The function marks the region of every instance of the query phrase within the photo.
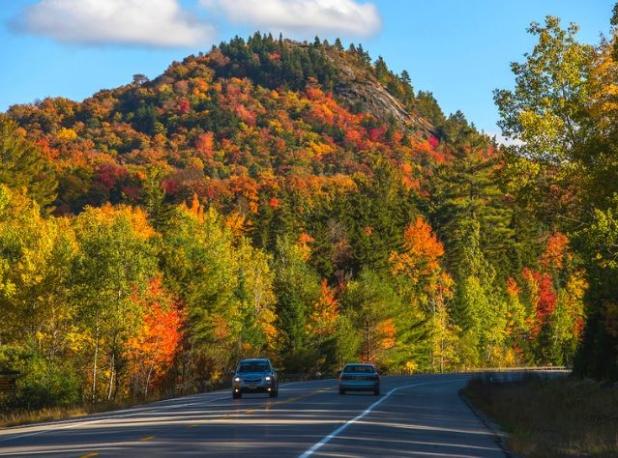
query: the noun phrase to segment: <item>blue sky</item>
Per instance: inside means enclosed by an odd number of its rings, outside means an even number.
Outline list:
[[[208,50],[212,44],[239,34],[245,36],[256,30],[283,31],[292,37],[309,38],[317,34],[327,37],[339,35],[347,42],[361,42],[374,58],[381,54],[390,67],[397,71],[408,69],[415,88],[432,91],[447,114],[459,109],[480,128],[491,134],[497,133],[497,113],[492,100],[492,89],[512,86],[509,62],[520,59],[534,42],[524,31],[531,20],[542,21],[547,14],[560,16],[564,23],[575,21],[581,26],[580,40],[592,43],[598,42],[600,34],[608,32],[613,0],[303,0],[0,0],[0,112],[17,103],[27,103],[49,96],[63,96],[80,101],[98,90],[128,83],[134,73],[144,73],[151,77],[158,75],[174,60],[179,60],[189,54]],[[112,3],[118,8],[109,12]]]

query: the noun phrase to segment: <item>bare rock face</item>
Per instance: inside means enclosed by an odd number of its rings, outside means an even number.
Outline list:
[[[335,96],[354,109],[371,113],[383,122],[393,119],[400,124],[413,130],[431,133],[434,129],[430,122],[417,114],[408,112],[400,102],[388,92],[386,88],[372,75],[367,72],[358,73],[357,69],[343,63],[339,60],[332,60],[338,70],[339,82],[334,89]]]
[[[401,103],[392,96],[381,84],[376,81],[361,81],[355,80],[348,83],[335,86],[335,95],[346,102],[349,106],[357,107],[362,111],[367,111],[383,121],[394,119],[399,123],[413,129],[432,131],[432,126],[428,121],[405,110]]]

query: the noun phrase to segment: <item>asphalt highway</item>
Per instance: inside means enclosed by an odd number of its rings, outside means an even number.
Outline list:
[[[239,400],[232,400],[230,391],[222,391],[196,395],[158,402],[139,407],[71,420],[19,427],[0,429],[0,456],[69,457],[173,457],[179,456],[242,457],[505,457],[495,437],[457,395],[468,378],[462,375],[420,375],[409,377],[382,377],[382,396],[365,393],[338,395],[336,380],[327,380],[281,384],[278,399],[271,399],[261,394],[245,395]]]

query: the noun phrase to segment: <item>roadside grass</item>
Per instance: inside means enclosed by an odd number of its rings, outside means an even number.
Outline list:
[[[134,402],[108,402],[91,405],[64,407],[53,407],[37,409],[16,409],[8,411],[0,411],[0,428],[4,427],[17,426],[50,421],[70,419],[92,414],[118,410],[154,402],[161,399],[149,399],[148,401]]]
[[[89,413],[86,409],[79,407],[68,408],[58,407],[35,410],[24,410],[0,414],[0,427],[6,427],[22,425],[32,423],[36,423],[49,421],[66,419],[85,415]]]
[[[463,393],[475,406],[497,422],[510,435],[507,443],[510,450],[518,455],[526,457],[618,457],[618,388],[604,385],[593,381],[570,378],[544,379],[537,377],[529,377],[521,381],[498,383],[475,378],[464,388]]]
[[[186,391],[172,394],[156,393],[152,395],[147,399],[128,399],[116,401],[100,401],[95,404],[87,404],[59,407],[49,407],[37,409],[15,408],[8,408],[9,403],[0,396],[0,428],[52,421],[70,419],[98,413],[102,413],[107,412],[145,405],[155,402],[182,396],[186,396],[200,393],[200,391]],[[219,390],[230,386],[225,382],[215,384],[212,383],[207,386],[203,393]]]

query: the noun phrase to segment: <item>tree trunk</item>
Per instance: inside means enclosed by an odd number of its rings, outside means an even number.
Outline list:
[[[110,374],[108,391],[108,395],[107,397],[108,401],[111,400],[113,391],[113,384],[115,372],[115,353],[113,350],[110,362]]]
[[[93,370],[92,393],[92,404],[96,403],[96,391],[97,371],[97,366],[98,354],[99,344],[98,335],[99,333],[97,324],[95,334],[95,346],[93,366]]]
[[[440,341],[440,373],[443,374],[444,372],[444,336],[442,336],[442,338]]]
[[[149,383],[153,369],[153,366],[150,366],[146,380],[145,388],[144,393],[144,397],[146,401],[148,397],[148,395]]]

